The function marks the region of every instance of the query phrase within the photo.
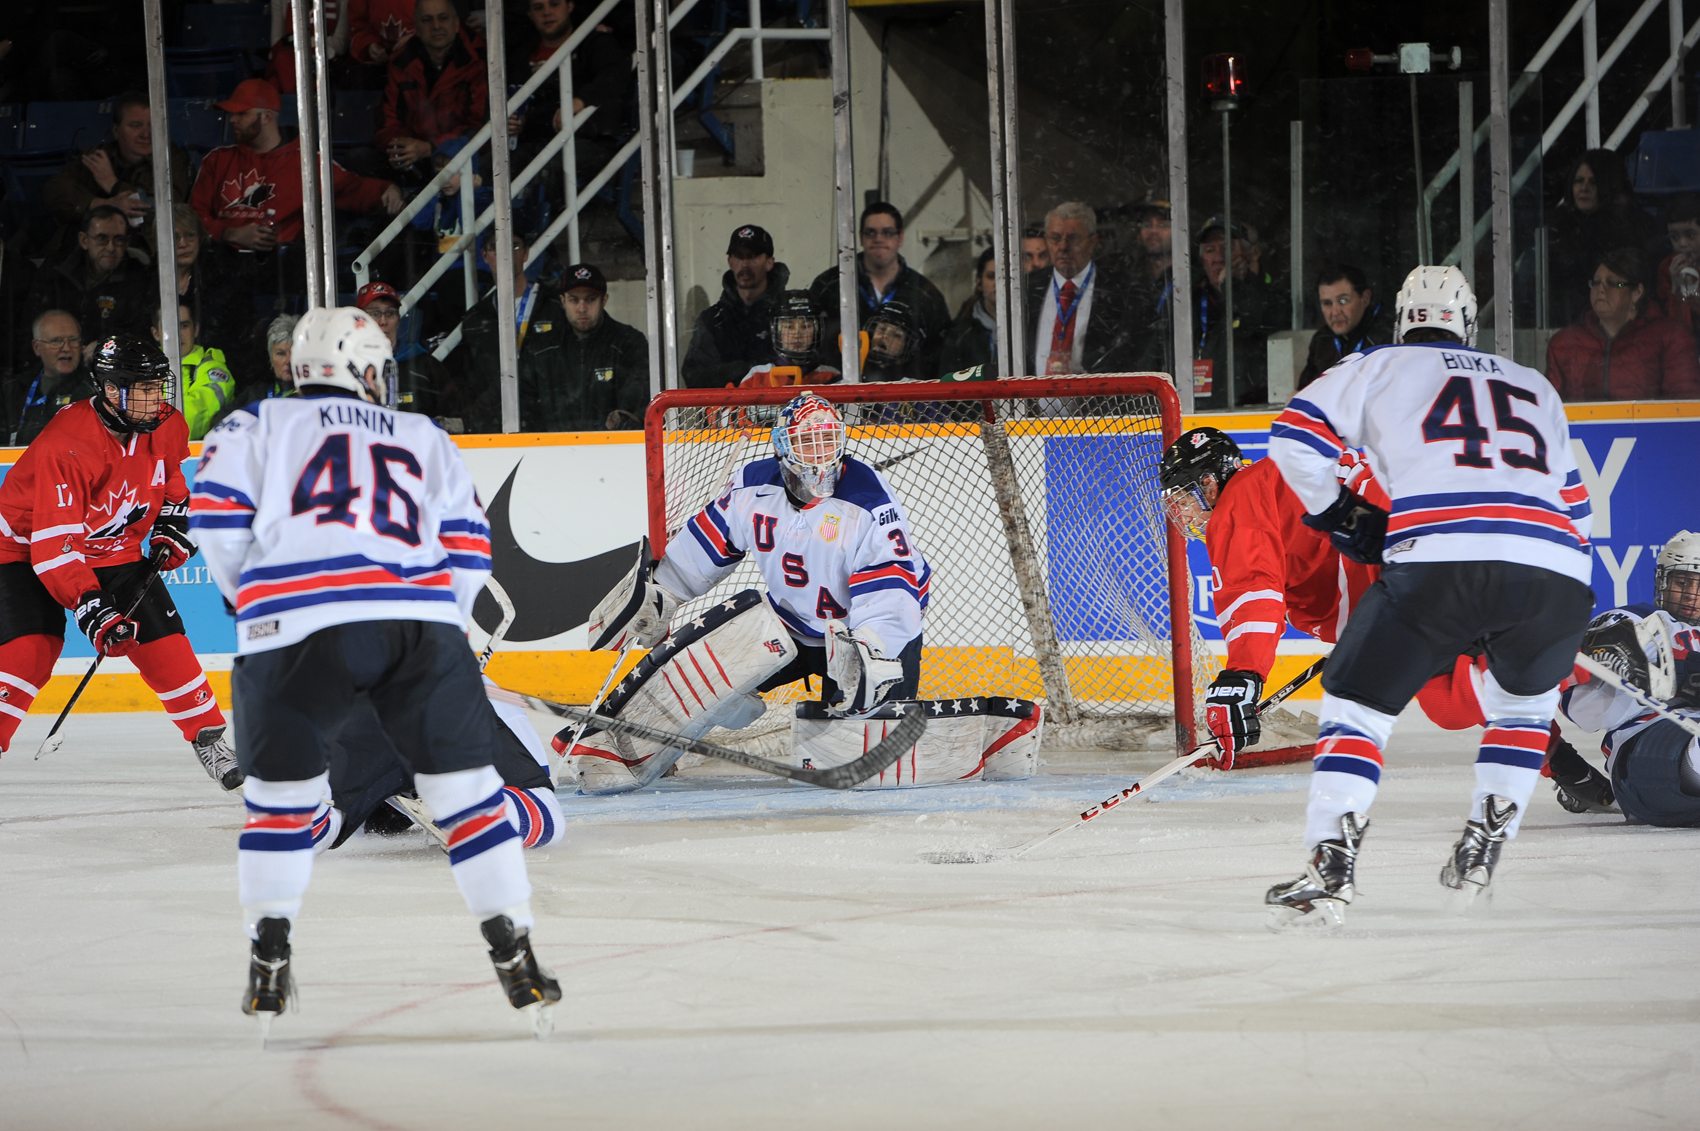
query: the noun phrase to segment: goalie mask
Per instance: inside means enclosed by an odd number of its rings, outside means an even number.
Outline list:
[[[844,455],[846,431],[843,421],[835,407],[817,394],[805,393],[794,398],[783,407],[772,430],[772,442],[787,492],[800,507],[819,499],[831,496],[836,486]]]
[[[1477,301],[1462,271],[1454,266],[1425,266],[1417,266],[1409,273],[1397,294],[1394,336],[1395,343],[1405,342],[1408,331],[1427,328],[1438,329],[1453,335],[1466,345],[1474,346],[1476,337]]]
[[[1214,428],[1203,427],[1186,432],[1164,452],[1159,470],[1164,509],[1169,519],[1189,538],[1202,539],[1206,534],[1210,512],[1226,483],[1246,463],[1237,445],[1226,433]],[[1206,498],[1206,486],[1212,490],[1211,498]]]
[[[909,307],[901,301],[894,300],[887,302],[866,321],[865,328],[868,338],[867,363],[869,367],[890,370],[899,369],[918,355],[924,335]]]
[[[1688,624],[1700,624],[1700,533],[1680,531],[1665,544],[1656,560],[1655,579],[1655,604],[1678,620]]]
[[[291,352],[291,367],[297,388],[326,387],[348,391],[370,402],[391,408],[395,407],[397,391],[396,366],[387,337],[370,315],[356,308],[316,308],[303,315],[295,329]]]
[[[795,365],[807,372],[817,366],[824,330],[824,319],[805,290],[788,290],[781,295],[770,321],[771,344],[776,355],[788,364]]]
[[[162,350],[154,344],[134,335],[121,333],[105,337],[97,348],[91,369],[95,391],[94,404],[97,414],[108,428],[119,433],[148,433],[156,429],[164,417],[172,394],[172,367]]]

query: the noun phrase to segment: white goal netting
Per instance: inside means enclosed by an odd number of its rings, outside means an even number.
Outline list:
[[[1168,747],[1190,741],[1212,664],[1189,614],[1193,605],[1182,543],[1162,517],[1158,476],[1162,451],[1180,432],[1179,400],[1161,374],[952,383],[911,383],[816,387],[812,390],[839,404],[849,426],[849,452],[885,475],[907,511],[918,547],[932,565],[931,599],[925,619],[921,698],[1017,695],[1047,703],[1047,746]],[[735,466],[771,454],[768,430],[776,411],[797,389],[669,391],[650,405],[647,429],[651,538],[657,554],[691,516],[723,491]],[[739,739],[747,744],[789,725],[790,706],[806,694],[800,684],[770,692],[768,717]],[[761,585],[755,563],[745,560],[703,602]]]

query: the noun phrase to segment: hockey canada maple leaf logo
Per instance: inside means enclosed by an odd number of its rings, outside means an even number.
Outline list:
[[[258,169],[248,169],[236,176],[225,180],[221,186],[221,193],[224,199],[224,208],[241,207],[258,208],[274,198],[276,191],[275,185],[261,178]]]
[[[139,502],[137,489],[124,481],[117,490],[108,490],[105,504],[91,504],[88,511],[90,520],[101,513],[108,516],[108,520],[97,527],[89,523],[84,523],[87,530],[86,541],[90,543],[121,540],[130,528],[145,519],[149,510],[148,504]]]

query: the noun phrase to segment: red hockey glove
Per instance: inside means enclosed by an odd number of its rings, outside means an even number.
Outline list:
[[[88,637],[99,654],[114,656],[124,655],[136,646],[137,623],[123,614],[101,590],[91,590],[80,597],[73,613],[78,626]]]
[[[1256,745],[1262,736],[1257,711],[1264,680],[1255,673],[1241,670],[1224,670],[1211,685],[1206,696],[1206,724],[1211,734],[1220,744],[1220,753],[1215,761],[1219,769],[1232,769],[1237,751]]]
[[[152,528],[150,548],[158,561],[158,567],[163,573],[179,568],[196,552],[197,547],[188,534],[188,501],[175,502],[165,501],[162,507],[160,516]],[[164,550],[163,559],[159,557]]]

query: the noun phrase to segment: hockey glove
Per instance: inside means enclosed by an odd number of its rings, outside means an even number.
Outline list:
[[[862,714],[877,707],[904,678],[900,661],[887,658],[876,644],[846,627],[843,621],[828,621],[825,641],[827,676],[836,686],[835,694],[825,702],[828,713],[835,716]]]
[[[1614,796],[1610,780],[1588,763],[1558,732],[1555,725],[1549,742],[1548,757],[1544,772],[1553,780],[1557,802],[1567,811],[1578,814],[1614,811]]]
[[[1646,693],[1650,686],[1650,675],[1646,655],[1643,650],[1632,619],[1614,610],[1596,617],[1588,626],[1580,647],[1581,652],[1638,690]]]
[[[151,548],[157,556],[160,549],[165,551],[163,558],[159,563],[159,570],[166,572],[179,568],[196,552],[197,547],[188,534],[188,504],[186,500],[174,503],[168,500],[162,504],[160,516],[152,528],[151,539]]]
[[[1326,533],[1335,547],[1346,557],[1363,564],[1381,564],[1389,515],[1342,486],[1338,499],[1325,510],[1317,514],[1306,514],[1303,519],[1305,525]]]
[[[1258,708],[1264,680],[1253,672],[1229,669],[1222,672],[1211,685],[1206,696],[1206,724],[1212,736],[1219,743],[1220,753],[1215,760],[1217,767],[1224,770],[1232,769],[1238,750],[1256,745],[1261,736]]]
[[[73,612],[77,625],[91,641],[97,653],[112,656],[122,656],[136,646],[137,623],[123,614],[103,591],[91,590],[80,597]]]

